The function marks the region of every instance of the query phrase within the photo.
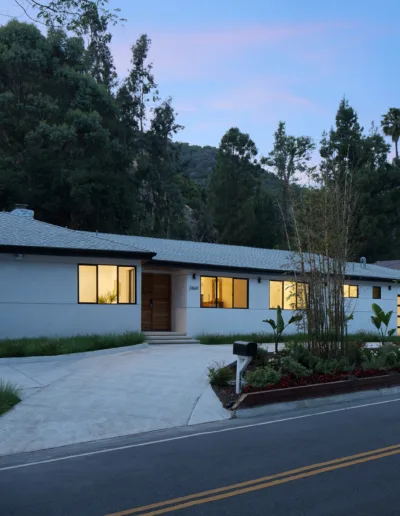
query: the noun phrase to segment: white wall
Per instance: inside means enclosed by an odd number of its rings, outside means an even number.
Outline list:
[[[196,280],[192,280],[192,273],[188,274],[186,330],[189,335],[198,335],[202,333],[218,333],[222,334],[235,333],[270,332],[271,330],[268,324],[262,321],[266,319],[276,319],[276,310],[269,310],[269,279],[282,279],[282,277],[261,275],[244,275],[234,274],[234,277],[249,278],[249,309],[200,308],[200,275],[232,276],[232,272],[196,272]],[[385,311],[394,310],[390,327],[396,328],[397,324],[397,296],[399,288],[395,285],[391,285],[391,290],[388,289],[389,284],[382,282],[367,282],[353,281],[348,283],[359,285],[359,298],[346,300],[349,312],[354,311],[354,320],[349,323],[349,332],[361,331],[374,331],[370,318],[372,313],[371,306],[374,301]],[[381,287],[382,299],[376,300],[372,299],[372,285]],[[286,321],[294,314],[289,310],[283,310],[283,316]],[[287,328],[288,333],[297,331],[296,324]],[[199,290],[189,290],[190,286],[197,286]],[[262,283],[257,283],[260,276]]]
[[[0,338],[10,338],[44,336],[65,336],[81,334],[90,334],[121,333],[127,331],[140,331],[141,319],[141,269],[140,262],[136,260],[114,259],[98,259],[94,258],[25,256],[22,260],[16,260],[14,256],[2,254],[0,258]],[[137,305],[106,305],[78,304],[77,263],[91,264],[135,265],[137,269]]]

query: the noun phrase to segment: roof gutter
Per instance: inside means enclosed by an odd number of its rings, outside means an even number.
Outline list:
[[[0,253],[11,253],[37,255],[60,256],[79,256],[102,257],[138,258],[139,259],[150,260],[157,254],[153,252],[135,251],[125,250],[127,251],[117,250],[101,250],[91,249],[69,248],[48,247],[30,246],[6,245],[0,245]]]
[[[185,269],[191,269],[209,271],[227,271],[229,272],[257,274],[287,275],[287,276],[301,273],[299,271],[291,270],[267,269],[244,267],[232,267],[217,265],[205,265],[196,263],[184,262],[179,262],[164,260],[159,260],[155,259],[144,263],[146,265]],[[356,275],[346,274],[345,279],[357,279],[361,281],[376,281],[392,283],[398,281],[400,284],[400,279],[390,278],[375,277],[370,276],[368,277]]]

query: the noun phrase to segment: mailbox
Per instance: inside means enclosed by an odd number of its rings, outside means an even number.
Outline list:
[[[233,345],[233,354],[245,357],[255,357],[257,354],[257,343],[255,342],[236,341]]]

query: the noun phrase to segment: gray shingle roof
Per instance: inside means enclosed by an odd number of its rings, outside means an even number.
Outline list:
[[[211,266],[244,269],[253,269],[261,271],[269,271],[286,272],[293,271],[293,263],[290,252],[286,251],[207,243],[122,235],[99,233],[99,238],[103,238],[116,243],[144,248],[157,254],[151,261],[158,262],[185,263],[200,266]],[[347,275],[364,278],[380,278],[384,280],[400,279],[400,271],[378,266],[374,264],[367,264],[365,269],[361,267],[360,263],[350,262],[347,267]]]
[[[148,252],[138,248],[133,244],[127,245],[97,237],[95,233],[87,233],[76,231],[42,222],[26,216],[5,212],[0,212],[0,248],[6,246],[26,247],[73,250],[108,252],[112,255],[119,253],[124,253],[128,254],[139,253],[148,254]]]
[[[376,265],[380,265],[378,266],[394,269],[400,269],[400,260],[389,260],[387,261],[380,261],[376,262]]]

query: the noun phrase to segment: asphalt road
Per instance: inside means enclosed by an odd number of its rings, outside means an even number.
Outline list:
[[[399,515],[398,487],[400,466],[400,402],[392,397],[361,407],[337,406],[326,411],[298,411],[269,419],[264,417],[235,420],[217,424],[152,433],[48,451],[0,458],[0,516],[48,516],[52,515],[103,516],[178,514],[185,516],[264,515],[279,516],[326,516],[330,515],[379,516]]]

